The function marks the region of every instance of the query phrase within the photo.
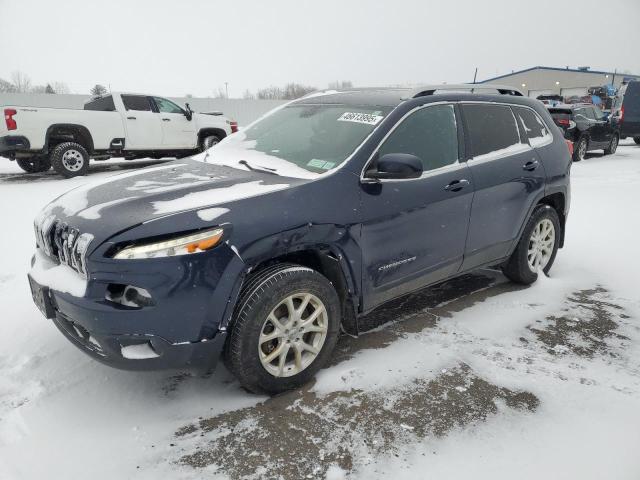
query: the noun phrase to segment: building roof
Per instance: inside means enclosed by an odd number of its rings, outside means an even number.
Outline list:
[[[622,72],[616,72],[592,70],[577,69],[556,67],[535,66],[529,68],[517,71],[483,80],[478,83],[485,83],[512,76],[518,74],[536,70],[558,71],[567,72],[579,73],[607,75],[614,75],[622,77],[633,77],[640,78],[639,75],[620,73]]]

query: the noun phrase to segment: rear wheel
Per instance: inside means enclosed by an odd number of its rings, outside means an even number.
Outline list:
[[[619,138],[617,134],[613,136],[611,141],[608,147],[604,149],[604,154],[607,155],[613,154],[616,152],[619,142]]]
[[[83,146],[74,142],[65,142],[55,146],[50,157],[52,166],[56,172],[65,177],[69,178],[77,176],[86,175],[89,168],[89,154]]]
[[[24,159],[17,159],[16,161],[19,166],[23,170],[28,173],[38,173],[48,171],[51,167],[51,163],[48,157],[44,155],[39,155]]]
[[[573,161],[576,162],[583,160],[587,152],[588,146],[588,139],[583,136],[578,141],[574,146]]]
[[[523,284],[532,284],[538,279],[538,272],[548,273],[552,266],[558,249],[561,231],[558,215],[554,208],[547,205],[540,205],[535,209],[524,230],[519,243],[506,264],[502,268],[504,274],[512,281]]]
[[[220,142],[220,138],[218,136],[214,135],[208,135],[203,138],[202,141],[201,147],[203,151],[208,149]]]
[[[633,138],[635,143],[639,145],[640,145],[640,136],[636,137]]]
[[[330,282],[321,274],[309,268],[291,264],[282,264],[262,271],[249,279],[239,298],[225,350],[225,362],[244,387],[253,392],[274,394],[300,386],[310,380],[314,375],[329,359],[338,337],[340,318],[340,311],[338,295]]]

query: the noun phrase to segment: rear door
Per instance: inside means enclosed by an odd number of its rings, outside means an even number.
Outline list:
[[[125,109],[124,114],[124,122],[127,134],[126,143],[125,145],[126,149],[149,150],[162,149],[162,130],[160,118],[153,110],[150,97],[139,95],[122,95],[121,97]]]
[[[419,107],[403,119],[382,143],[373,159],[388,153],[406,153],[416,155],[422,160],[424,172],[420,178],[405,180],[382,180],[377,184],[362,184],[362,216],[361,244],[363,259],[363,282],[365,309],[369,309],[385,301],[455,274],[461,266],[473,193],[472,178],[465,162],[461,161],[460,142],[456,110],[453,104],[438,104]]]
[[[590,112],[591,117],[593,117],[593,124],[591,130],[591,138],[600,146],[605,146],[609,144],[611,140],[612,129],[610,123],[606,120],[603,112],[597,107],[589,107],[585,108]]]
[[[161,119],[162,131],[162,140],[163,148],[178,148],[182,149],[189,148],[195,148],[197,143],[197,135],[194,121],[188,120],[183,109],[173,102],[167,99],[159,97],[152,97],[157,107],[158,113]]]
[[[521,229],[537,199],[543,195],[545,180],[544,168],[535,151],[528,143],[525,136],[521,137],[514,113],[508,105],[475,102],[462,105],[470,154],[468,162],[474,181],[475,189],[463,266],[465,270],[500,260],[509,255],[512,246],[518,238]]]

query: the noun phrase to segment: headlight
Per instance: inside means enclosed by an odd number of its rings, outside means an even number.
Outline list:
[[[113,259],[139,259],[165,257],[182,255],[196,253],[212,249],[220,242],[224,232],[221,227],[216,229],[179,237],[173,239],[136,246],[127,247],[115,254]]]

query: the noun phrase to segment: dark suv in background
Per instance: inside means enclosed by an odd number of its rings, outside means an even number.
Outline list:
[[[551,268],[558,248],[563,246],[570,195],[569,178],[571,160],[567,143],[541,102],[523,97],[511,88],[489,88],[483,85],[390,89],[366,89],[316,93],[286,105],[198,156],[111,177],[103,184],[77,188],[49,204],[35,221],[37,248],[29,278],[34,301],[70,341],[97,360],[124,369],[151,369],[192,366],[212,367],[221,353],[230,369],[248,390],[277,393],[306,382],[329,360],[340,330],[358,334],[358,318],[385,302],[480,267],[499,266],[511,280],[528,285]]]
[[[612,122],[619,128],[621,138],[633,137],[635,143],[640,145],[640,81],[632,81],[627,84],[621,86],[615,99],[612,109]]]
[[[589,104],[573,104],[547,107],[555,123],[563,130],[565,138],[574,143],[573,154],[573,161],[579,161],[583,160],[587,152],[602,149],[606,155],[615,153],[620,139],[620,134],[617,126],[599,108]]]

